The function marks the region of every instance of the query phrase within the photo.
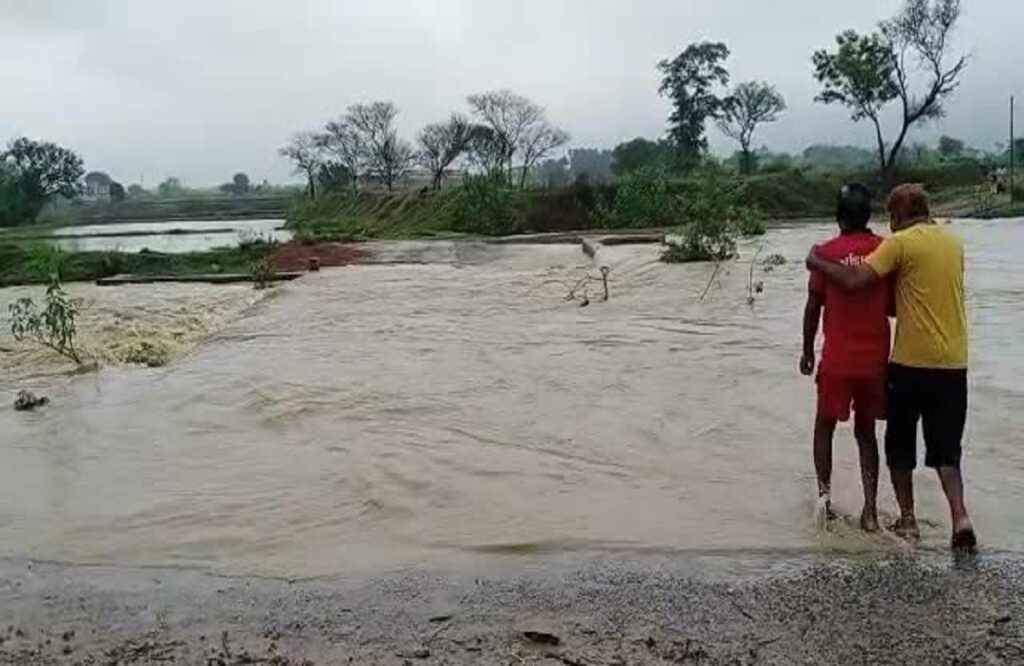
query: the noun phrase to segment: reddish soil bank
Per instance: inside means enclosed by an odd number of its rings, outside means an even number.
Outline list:
[[[368,256],[369,252],[365,248],[355,244],[327,243],[312,245],[307,245],[295,243],[289,243],[278,246],[274,251],[271,258],[273,267],[276,271],[302,271],[310,269],[311,260],[316,259],[321,267],[343,266],[359,262]]]

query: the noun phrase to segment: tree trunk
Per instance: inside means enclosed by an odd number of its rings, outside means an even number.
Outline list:
[[[901,131],[897,139],[893,145],[888,158],[885,176],[888,185],[888,179],[890,178],[903,144],[908,133],[910,125],[905,116]]]
[[[308,177],[308,193],[310,201],[315,200],[315,180],[313,174],[309,172]]]
[[[876,135],[878,152],[880,169],[880,178],[883,185],[887,184],[888,178],[888,167],[886,155],[885,145],[881,129],[880,123],[877,117],[871,117],[876,130]]]

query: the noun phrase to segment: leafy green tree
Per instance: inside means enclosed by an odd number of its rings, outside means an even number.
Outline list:
[[[72,151],[49,142],[37,142],[23,137],[9,143],[7,150],[0,154],[0,161],[3,165],[3,205],[0,211],[0,224],[33,223],[46,203],[58,196],[73,198],[81,192],[81,179],[84,172],[81,158]]]
[[[876,159],[874,154],[870,151],[856,146],[846,146],[815,144],[805,149],[802,154],[802,162],[808,166],[821,169],[851,170],[868,166]]]
[[[718,121],[718,127],[723,134],[737,141],[740,145],[742,173],[749,174],[753,171],[754,161],[752,146],[753,138],[758,126],[762,124],[776,122],[780,114],[787,109],[785,100],[775,87],[763,82],[752,81],[739,84],[726,100],[722,116]]]
[[[910,130],[917,123],[941,117],[944,113],[944,101],[958,88],[961,76],[968,63],[966,56],[951,56],[951,37],[960,16],[960,0],[907,0],[900,11],[894,18],[880,22],[878,32],[864,36],[850,30],[838,35],[836,51],[821,50],[814,54],[815,77],[824,88],[816,100],[826,104],[840,104],[849,108],[854,122],[870,119],[875,129],[880,173],[884,181],[888,180]],[[881,119],[882,109],[895,100],[900,108],[900,128],[894,141],[886,143]],[[921,90],[914,90],[914,81],[924,81]]]
[[[108,188],[108,194],[111,201],[117,203],[124,201],[126,197],[126,192],[124,186],[117,182],[111,182]]]
[[[236,195],[241,196],[247,194],[251,189],[251,181],[248,175],[240,172],[235,174],[232,180],[233,190]]]
[[[589,182],[597,183],[611,181],[613,177],[613,167],[615,160],[613,151],[582,148],[569,150],[569,165],[570,175],[575,179],[586,177]]]
[[[571,182],[569,164],[569,160],[564,157],[561,158],[545,160],[539,163],[533,170],[533,179],[546,187],[553,188],[566,186]]]
[[[141,185],[137,184],[130,184],[127,189],[127,194],[129,198],[136,199],[144,196],[148,194],[148,193]]]
[[[164,197],[171,197],[180,195],[183,191],[183,187],[180,180],[176,177],[170,177],[158,185],[157,191],[159,196]]]
[[[326,162],[320,166],[315,178],[319,191],[326,193],[335,193],[348,192],[351,187],[353,178],[351,173],[346,166],[338,162]]]
[[[110,185],[113,181],[107,173],[98,171],[91,171],[85,175],[84,181],[87,194],[97,197],[108,196]]]
[[[637,138],[618,145],[612,152],[613,161],[612,170],[615,175],[621,177],[642,169],[649,169],[659,170],[667,168],[670,161],[671,148],[665,142],[657,142],[642,138]]]
[[[948,136],[943,136],[939,138],[938,148],[938,152],[943,159],[955,159],[961,157],[966,147],[965,142]]]
[[[680,168],[688,169],[698,165],[707,150],[705,131],[707,121],[719,119],[726,107],[725,99],[717,93],[719,88],[729,84],[729,74],[723,63],[731,55],[728,48],[724,43],[702,42],[688,47],[674,59],[663,61],[657,66],[663,77],[659,92],[671,100],[673,107],[669,120],[669,136],[676,150]]]

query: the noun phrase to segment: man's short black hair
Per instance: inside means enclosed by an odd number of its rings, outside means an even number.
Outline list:
[[[850,183],[841,188],[838,197],[836,218],[838,222],[846,229],[861,229],[866,227],[872,215],[870,190],[861,183]]]

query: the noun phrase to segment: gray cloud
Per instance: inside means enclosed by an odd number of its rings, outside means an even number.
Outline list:
[[[610,146],[626,138],[661,135],[669,107],[657,94],[656,63],[698,39],[721,39],[734,50],[730,65],[735,81],[758,78],[775,83],[788,98],[791,112],[757,139],[777,150],[799,150],[811,142],[870,143],[869,128],[850,124],[843,110],[815,105],[809,56],[844,28],[866,29],[898,8],[899,0],[864,0],[855,4],[816,0],[718,0],[524,0],[514,3],[481,0],[105,0],[0,0],[0,139],[23,134],[54,139],[82,151],[90,167],[106,169],[125,182],[155,182],[171,174],[201,185],[222,182],[241,169],[258,179],[288,179],[289,167],[275,151],[295,129],[315,128],[358,100],[391,99],[402,108],[401,127],[410,137],[418,127],[464,106],[465,95],[487,89],[511,87],[548,107],[550,117],[574,135],[574,145]],[[969,0],[956,44],[974,55],[970,70],[946,118],[914,134],[913,141],[950,133],[986,148],[1005,137],[1006,98],[1013,90],[1024,96],[1024,72],[1020,68],[1019,27],[1024,19],[1024,3]],[[723,153],[733,147],[712,131],[712,146]]]

